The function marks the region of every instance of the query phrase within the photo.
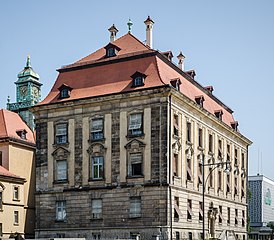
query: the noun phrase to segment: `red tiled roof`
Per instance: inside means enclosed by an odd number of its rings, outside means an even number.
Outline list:
[[[0,176],[6,176],[16,178],[20,178],[20,177],[10,172],[2,166],[0,166]]]
[[[73,64],[67,66],[59,70],[60,72],[54,85],[47,97],[40,103],[40,105],[78,99],[83,98],[123,92],[143,89],[170,84],[170,80],[179,78],[182,84],[180,88],[182,93],[189,98],[194,101],[196,96],[203,96],[204,100],[203,107],[212,114],[217,110],[222,110],[223,114],[222,121],[229,125],[234,121],[231,111],[223,104],[214,97],[206,90],[193,80],[191,82],[181,71],[177,71],[172,67],[170,62],[168,63],[161,58],[160,54],[156,51],[151,49],[136,38],[132,34],[128,33],[112,43],[121,49],[115,57],[105,58],[106,49],[102,48]],[[145,81],[145,85],[137,88],[132,88],[132,75],[137,71],[146,75]],[[59,99],[59,92],[58,88],[64,84],[72,88],[72,90],[69,98]],[[124,60],[127,57],[131,57],[130,59]]]
[[[10,111],[9,110],[1,109],[0,112],[0,139],[3,138],[11,138],[23,141],[30,143],[35,144],[34,134],[32,131],[21,118],[18,114]],[[23,131],[21,130],[26,130],[26,139],[22,139],[17,133],[19,131]]]

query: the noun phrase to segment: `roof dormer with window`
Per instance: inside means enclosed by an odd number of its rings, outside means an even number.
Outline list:
[[[170,84],[177,90],[180,91],[181,80],[178,78],[170,80]]]
[[[221,120],[222,122],[222,118],[223,112],[222,110],[216,110],[214,113],[217,119]]]
[[[146,85],[144,83],[144,81],[147,76],[147,75],[144,74],[137,71],[131,76],[132,80],[132,87],[137,87]]]
[[[65,84],[63,84],[58,88],[59,92],[60,90],[59,99],[69,98],[70,96],[70,95],[72,88],[69,86]]]
[[[202,95],[201,96],[197,96],[195,97],[195,101],[199,106],[203,107],[203,103],[205,99],[204,98]]]
[[[104,47],[106,49],[106,53],[105,57],[107,58],[116,56],[117,54],[121,49],[117,46],[111,43],[108,44],[108,45]]]

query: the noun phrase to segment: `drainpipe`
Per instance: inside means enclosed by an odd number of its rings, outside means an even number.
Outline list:
[[[172,128],[171,121],[171,108],[172,104],[171,93],[169,96],[169,142],[168,140],[169,146],[169,185],[169,196],[170,202],[169,206],[170,210],[170,240],[172,240],[173,235],[173,231],[172,207],[172,191],[171,187],[172,179],[171,158],[171,139],[172,137],[171,132]]]

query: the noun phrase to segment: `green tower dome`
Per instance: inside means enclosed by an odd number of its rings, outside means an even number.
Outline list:
[[[30,62],[30,56],[28,56],[27,59],[26,65],[24,69],[17,75],[18,79],[17,83],[18,82],[21,82],[29,80],[34,80],[38,81],[40,77],[39,76],[32,68]]]

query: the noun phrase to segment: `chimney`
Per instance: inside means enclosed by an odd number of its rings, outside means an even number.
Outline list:
[[[149,15],[148,17],[144,22],[146,25],[146,45],[147,45],[151,48],[153,48],[152,44],[153,40],[152,35],[152,30],[154,22],[150,17]]]
[[[108,30],[110,33],[110,42],[112,42],[116,40],[116,35],[118,31],[119,30],[115,27],[114,23]]]
[[[183,71],[184,71],[184,61],[185,57],[182,53],[181,50],[179,54],[177,57],[179,61],[178,63],[178,67]]]

